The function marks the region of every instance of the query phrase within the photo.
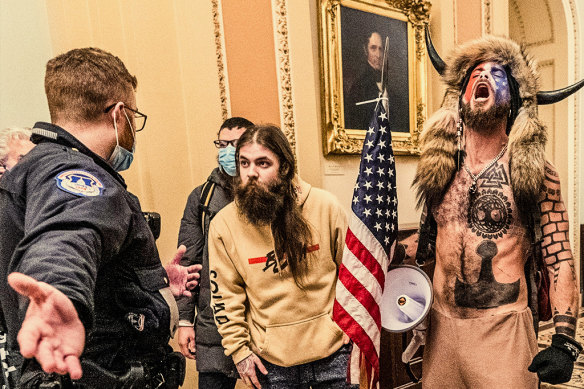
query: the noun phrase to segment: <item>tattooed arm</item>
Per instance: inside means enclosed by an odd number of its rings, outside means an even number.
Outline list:
[[[552,337],[551,346],[539,352],[534,358],[528,370],[537,374],[541,381],[557,384],[569,381],[572,375],[574,364],[583,348],[575,339],[578,310],[578,293],[574,263],[568,239],[569,228],[567,212],[561,197],[559,177],[555,169],[551,164],[546,163],[544,184],[539,204],[541,212],[542,246],[542,254],[550,276],[551,283],[549,291],[556,333]]]
[[[561,196],[559,176],[556,170],[550,163],[546,163],[545,172],[544,190],[540,198],[542,238],[542,254],[548,269],[551,283],[550,288],[550,297],[556,333],[566,335],[574,339],[578,312],[578,288],[574,260],[570,248],[568,215]]]

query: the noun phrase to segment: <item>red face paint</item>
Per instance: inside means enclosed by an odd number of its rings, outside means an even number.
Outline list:
[[[510,94],[507,76],[504,67],[494,62],[485,62],[476,66],[472,72],[463,97],[464,103],[469,103],[473,98],[477,101],[484,101],[481,99],[487,99],[494,93],[494,105],[502,105],[510,102]]]

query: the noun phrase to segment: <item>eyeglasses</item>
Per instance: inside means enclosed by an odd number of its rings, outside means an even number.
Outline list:
[[[138,132],[144,129],[146,123],[147,117],[147,115],[140,112],[125,105],[124,104],[124,108],[129,110],[133,113],[136,125],[135,131]],[[115,103],[105,108],[104,113],[108,113],[117,103]]]
[[[225,148],[229,145],[236,147],[237,145],[238,139],[234,139],[232,140],[216,140],[213,142],[217,148]]]

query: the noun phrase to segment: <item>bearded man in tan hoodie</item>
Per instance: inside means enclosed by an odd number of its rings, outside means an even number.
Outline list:
[[[212,221],[209,233],[211,300],[219,332],[222,336],[226,354],[232,357],[245,384],[259,388],[347,388],[346,374],[351,345],[345,343],[342,330],[332,321],[332,312],[338,268],[341,262],[347,223],[346,214],[332,194],[311,186],[295,175],[295,162],[291,147],[283,133],[276,126],[256,126],[244,132],[237,145],[236,158],[239,180],[235,193],[235,201],[221,210]]]

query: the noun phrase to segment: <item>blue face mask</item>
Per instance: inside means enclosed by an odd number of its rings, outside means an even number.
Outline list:
[[[237,173],[236,168],[235,154],[236,148],[229,144],[227,147],[219,149],[219,163],[222,169],[230,176],[235,177]]]
[[[133,161],[133,152],[135,149],[135,144],[131,152],[122,147],[117,144],[114,150],[108,161],[114,170],[118,172],[123,171],[128,169]]]
[[[114,119],[114,126],[116,133],[116,145],[108,161],[114,170],[118,172],[123,171],[128,169],[133,161],[136,144],[136,138],[133,143],[132,150],[133,151],[129,151],[119,145],[117,125]],[[134,132],[131,123],[128,118],[124,111],[130,127],[132,135],[133,136]]]

